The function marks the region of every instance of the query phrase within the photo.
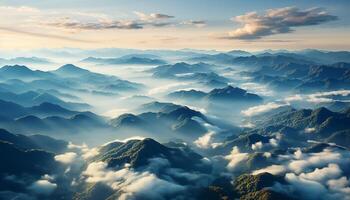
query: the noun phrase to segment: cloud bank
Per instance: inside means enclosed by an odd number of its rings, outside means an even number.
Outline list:
[[[271,9],[267,10],[265,14],[260,15],[256,12],[250,12],[243,15],[237,16],[231,20],[241,23],[243,27],[234,30],[230,32],[228,38],[234,39],[249,40],[253,40],[260,39],[267,36],[278,34],[289,33],[295,31],[295,28],[305,26],[310,26],[317,25],[336,20],[339,18],[337,16],[331,15],[322,9],[317,7],[304,10],[301,10],[295,7],[285,7],[283,8]]]

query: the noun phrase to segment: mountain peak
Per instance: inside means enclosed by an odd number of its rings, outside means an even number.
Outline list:
[[[62,66],[58,69],[54,71],[57,73],[65,74],[68,75],[79,75],[84,74],[89,72],[88,70],[78,67],[72,64],[67,64]]]

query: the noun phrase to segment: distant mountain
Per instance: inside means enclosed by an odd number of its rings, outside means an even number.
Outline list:
[[[217,110],[219,107],[223,109],[228,109],[230,108],[225,108],[226,104],[233,105],[235,103],[237,111],[241,106],[245,106],[260,103],[263,101],[263,98],[258,95],[250,93],[243,89],[237,87],[227,86],[223,88],[216,88],[212,90],[207,93],[202,91],[190,90],[186,91],[182,90],[176,92],[168,93],[167,98],[190,102],[196,101],[208,104],[211,109]]]
[[[93,63],[100,64],[119,65],[123,64],[128,65],[163,65],[167,62],[158,58],[153,58],[154,56],[133,55],[127,55],[122,57],[116,58],[101,58],[89,57],[80,61],[83,62]]]
[[[174,133],[179,133],[178,137],[186,139],[198,137],[206,132],[206,129],[197,121],[191,118],[196,117],[208,122],[207,118],[201,113],[197,111],[191,109],[185,106],[180,106],[172,104],[167,104],[156,102],[152,103],[141,106],[141,110],[150,110],[156,112],[145,112],[137,115],[129,114],[124,114],[114,119],[110,120],[110,124],[120,130],[127,130],[131,128],[139,130],[151,134],[162,134],[158,137],[170,138],[168,137],[175,137]]]
[[[54,71],[52,72],[54,73],[62,76],[73,77],[88,75],[91,73],[91,72],[85,69],[83,69],[72,64],[68,64],[61,66],[61,67]]]
[[[23,116],[30,113],[40,116],[47,116],[56,115],[65,117],[74,115],[79,112],[69,110],[59,105],[63,105],[64,107],[73,108],[79,107],[80,104],[71,103],[67,103],[55,98],[50,101],[50,98],[41,98],[44,96],[37,96],[40,98],[32,97],[38,94],[34,93],[25,93],[17,96],[17,95],[10,93],[0,93],[0,104],[0,108],[4,111],[8,110],[10,112],[4,112],[3,115],[11,118],[16,117]],[[6,101],[2,100],[1,99],[6,99]],[[11,100],[16,103],[10,102]],[[22,106],[26,104],[26,107]],[[53,102],[55,103],[48,103]]]
[[[154,77],[167,78],[174,78],[174,77],[190,73],[201,72],[211,72],[210,65],[204,63],[190,64],[183,62],[179,63],[178,63],[171,65],[165,65],[159,66],[148,71],[152,72]]]
[[[53,63],[49,60],[45,58],[33,57],[15,57],[17,58],[5,59],[0,59],[0,64],[8,64],[6,65],[13,64],[17,65],[20,64],[51,64]]]
[[[240,50],[232,50],[228,52],[227,53],[229,54],[236,57],[249,56],[253,55],[249,52]]]
[[[253,77],[253,80],[260,83],[267,84],[272,87],[278,90],[282,91],[287,89],[302,93],[307,93],[314,92],[335,90],[344,89],[350,89],[350,63],[335,63],[331,65],[322,65],[306,63],[292,63],[286,63],[271,65],[265,65],[258,68],[252,72],[244,72],[249,76]]]
[[[101,91],[105,93],[108,92],[114,92],[112,93],[123,91],[129,91],[136,90],[140,89],[143,85],[123,80],[115,76],[111,76],[92,72],[81,68],[71,64],[68,64],[61,67],[56,70],[52,71],[52,73],[57,75],[64,79],[68,78],[68,84],[73,84],[77,85],[84,84],[91,86],[91,88],[96,88],[92,91],[97,92]]]
[[[190,61],[203,62],[208,62],[220,64],[231,65],[242,66],[247,67],[250,69],[254,69],[259,68],[263,66],[272,66],[290,63],[305,64],[314,64],[316,63],[308,59],[304,59],[300,57],[291,56],[289,55],[267,54],[253,55],[245,54],[238,56],[240,53],[236,53],[232,52],[234,53],[219,54],[202,56],[198,57],[191,58]]]
[[[194,62],[204,62],[220,64],[224,64],[231,63],[234,59],[236,57],[234,52],[233,54],[227,53],[220,53],[218,54],[207,54],[194,57],[190,58],[189,61]]]
[[[211,101],[228,101],[233,102],[237,101],[250,102],[262,102],[263,99],[259,96],[255,94],[249,93],[247,91],[237,87],[227,86],[228,87],[217,89],[215,89],[209,92],[205,97],[207,99]]]
[[[323,51],[312,49],[307,49],[296,53],[300,54],[309,58],[325,64],[329,64],[339,62],[350,62],[350,52],[346,51]]]
[[[280,55],[274,56],[253,56],[255,55],[248,57],[238,57],[233,60],[231,64],[232,64],[253,68],[258,68],[264,66],[274,66],[288,63],[305,64],[314,64],[314,62],[308,60],[298,59],[297,58]]]
[[[181,107],[182,106],[171,103],[167,103],[155,101],[149,103],[143,104],[137,108],[138,111],[145,112],[169,112],[169,111],[177,109]]]
[[[26,79],[34,79],[49,78],[53,78],[56,77],[52,74],[48,72],[44,72],[39,70],[36,70],[34,71],[25,66],[17,65],[12,65],[14,66],[9,65],[3,66],[5,67],[0,68],[0,77],[2,77],[5,79],[15,79],[19,78]]]
[[[199,100],[203,98],[203,97],[207,95],[207,93],[201,91],[195,90],[191,89],[193,90],[182,90],[174,92],[171,93],[167,95],[167,97],[175,99],[180,99],[195,100]]]

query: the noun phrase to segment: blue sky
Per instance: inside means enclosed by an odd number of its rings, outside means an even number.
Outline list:
[[[291,49],[316,48],[338,50],[349,49],[350,45],[348,37],[350,28],[349,15],[350,1],[329,1],[315,0],[303,1],[271,0],[265,1],[253,0],[243,1],[223,0],[217,1],[207,0],[100,0],[1,0],[0,5],[0,48],[39,48],[46,47],[50,48],[67,47],[93,48],[112,47],[135,48],[165,48],[172,49],[187,48],[210,49],[238,49],[257,50],[266,48],[277,49],[284,47]],[[297,18],[300,14],[306,17]],[[283,13],[282,20],[279,12]],[[256,11],[255,15],[250,14]]]

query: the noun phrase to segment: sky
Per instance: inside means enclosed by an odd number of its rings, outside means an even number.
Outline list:
[[[350,50],[350,11],[350,1],[344,0],[327,1],[321,0],[296,1],[282,0],[247,0],[243,1],[223,0],[97,0],[0,0],[0,50],[13,49],[61,48],[65,47],[76,48],[124,48],[147,49],[181,49],[185,48],[225,50],[238,49],[253,51],[267,49],[289,49],[294,50],[312,48],[331,50]]]

